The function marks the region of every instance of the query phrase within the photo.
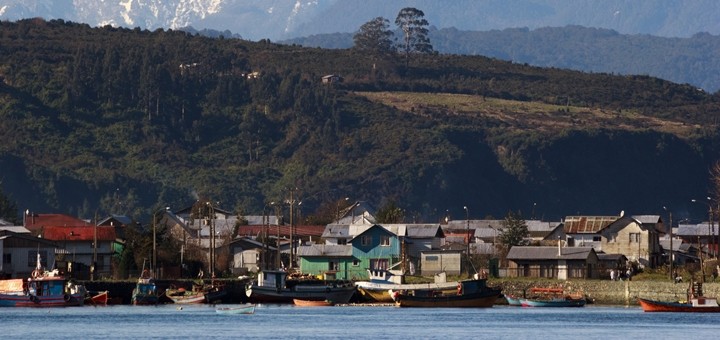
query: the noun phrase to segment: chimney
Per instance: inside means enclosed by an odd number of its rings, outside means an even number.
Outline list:
[[[562,255],[562,240],[560,239],[558,239],[558,257],[561,257]]]

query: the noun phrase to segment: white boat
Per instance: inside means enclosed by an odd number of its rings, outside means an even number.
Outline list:
[[[246,304],[235,307],[226,307],[216,308],[216,313],[219,314],[254,314],[255,306],[254,304]]]
[[[457,290],[459,282],[455,281],[447,282],[445,273],[435,274],[435,282],[431,283],[424,283],[408,284],[404,283],[404,275],[399,271],[388,270],[372,271],[368,270],[370,279],[369,281],[359,281],[354,283],[363,298],[377,302],[383,302],[387,303],[394,302],[388,291],[436,291],[449,292]]]

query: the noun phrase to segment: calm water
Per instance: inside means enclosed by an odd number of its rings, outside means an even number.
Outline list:
[[[255,315],[217,315],[213,306],[204,305],[188,306],[163,305],[158,307],[121,306],[36,309],[32,308],[0,308],[0,337],[5,339],[108,338],[192,338],[196,339],[219,338],[359,338],[406,339],[435,338],[450,339],[471,337],[493,339],[536,339],[547,336],[564,339],[605,339],[612,338],[635,339],[715,339],[720,331],[720,314],[695,315],[676,313],[643,313],[639,307],[608,307],[590,306],[583,308],[526,308],[499,306],[487,309],[403,309],[392,307],[297,307],[290,305],[258,305]]]

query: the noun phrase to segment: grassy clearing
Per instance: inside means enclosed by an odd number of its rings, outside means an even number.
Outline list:
[[[566,130],[611,129],[634,131],[651,130],[673,134],[685,139],[698,133],[703,128],[698,125],[693,125],[642,115],[630,110],[619,111],[585,107],[552,105],[538,102],[523,102],[472,95],[439,93],[389,92],[356,92],[357,95],[365,97],[370,100],[408,112],[428,116],[464,116],[498,121],[510,128],[514,127],[520,130],[532,130],[551,134]]]

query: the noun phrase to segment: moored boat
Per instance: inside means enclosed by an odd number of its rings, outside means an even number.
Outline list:
[[[228,293],[221,287],[212,282],[211,284],[199,283],[193,284],[192,290],[187,290],[183,288],[170,288],[165,291],[165,295],[176,304],[188,304],[211,303],[217,303]]]
[[[279,270],[261,271],[256,281],[246,287],[246,294],[250,300],[254,302],[277,303],[292,303],[293,299],[312,300],[322,301],[327,300],[342,304],[349,302],[356,290],[355,286],[352,282],[343,280],[322,280],[315,278],[287,279],[289,273]]]
[[[417,283],[411,284],[403,283],[403,274],[395,274],[390,271],[369,271],[369,281],[362,281],[354,282],[361,296],[368,300],[376,302],[393,302],[393,298],[389,295],[389,291],[417,291],[421,290],[434,291],[441,291],[449,293],[457,289],[458,281],[446,282],[444,273],[436,276],[435,282],[431,283]]]
[[[79,306],[83,306],[87,293],[85,287],[75,283],[71,280],[60,274],[58,270],[48,271],[43,270],[40,264],[40,258],[38,254],[37,265],[36,269],[32,272],[32,276],[25,281],[24,279],[14,279],[0,280],[0,307],[56,307]]]
[[[254,314],[255,309],[255,305],[253,304],[245,304],[240,306],[232,307],[226,307],[216,308],[216,313],[219,314]]]
[[[333,306],[334,302],[326,300],[311,300],[293,299],[293,304],[297,306],[308,307],[329,306]]]
[[[132,305],[153,305],[158,303],[159,299],[156,286],[154,282],[151,278],[142,278],[141,276],[136,284],[136,286],[133,290],[131,300]]]
[[[533,295],[529,298],[519,298],[520,304],[524,307],[582,307],[586,305],[587,301],[583,295],[579,293],[566,293],[563,288],[532,288],[529,292]]]
[[[705,313],[716,313],[720,312],[720,305],[718,305],[717,299],[702,296],[702,283],[697,283],[692,284],[688,292],[688,300],[683,302],[664,302],[647,299],[638,298],[639,303],[644,312],[682,312]]]
[[[509,306],[521,306],[521,298],[514,296],[515,295],[504,294],[504,296]]]
[[[99,306],[104,306],[108,304],[109,298],[109,291],[105,290],[107,291],[95,292],[88,292],[88,295],[85,300],[85,303],[92,305]]]
[[[449,294],[438,291],[409,291],[405,292],[395,291],[390,292],[395,302],[396,306],[401,307],[492,307],[497,299],[501,296],[501,289],[497,288],[488,287],[486,283],[487,279],[476,279],[470,280],[459,281],[457,291]]]

